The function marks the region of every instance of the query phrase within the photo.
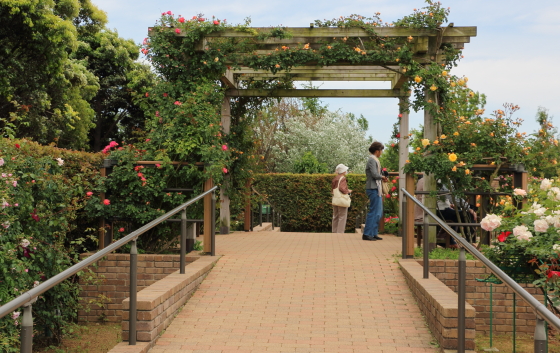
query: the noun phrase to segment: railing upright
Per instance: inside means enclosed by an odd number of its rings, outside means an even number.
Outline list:
[[[136,332],[137,314],[137,251],[137,240],[136,238],[131,241],[130,258],[130,287],[129,308],[130,306],[129,315],[129,345],[136,345],[137,336]]]
[[[20,352],[23,353],[32,353],[32,347],[33,327],[32,304],[28,303],[24,305],[22,322],[22,326],[20,336],[20,343],[21,341]]]
[[[407,215],[406,209],[407,203],[407,197],[403,195],[402,206],[402,211],[403,209],[402,216],[401,228],[402,246],[402,258],[405,259],[407,258],[407,245],[408,237],[406,233],[408,220]]]
[[[424,215],[423,238],[423,278],[425,279],[429,278],[429,217],[427,213],[425,211]]]
[[[187,219],[186,208],[182,210],[181,215],[181,228],[180,251],[180,274],[185,274],[186,259],[186,253],[187,231]]]
[[[466,285],[466,258],[465,249],[461,246],[459,254],[458,278],[459,282],[458,295],[458,353],[464,353],[466,348],[465,345],[465,339],[466,341],[465,332],[466,328],[465,321]]]
[[[215,239],[216,225],[215,214],[216,200],[216,196],[215,191],[212,192],[211,203],[211,218],[212,216],[211,225],[212,228],[211,233],[211,256],[215,256]]]

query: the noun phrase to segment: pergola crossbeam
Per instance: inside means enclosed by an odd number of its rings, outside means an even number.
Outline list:
[[[400,90],[384,89],[231,89],[226,91],[226,96],[231,97],[298,97],[321,98],[383,98],[406,97],[409,95],[405,92]]]

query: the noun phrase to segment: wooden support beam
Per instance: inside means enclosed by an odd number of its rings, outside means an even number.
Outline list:
[[[344,97],[349,98],[382,98],[405,97],[409,95],[405,92],[400,90],[380,89],[308,89],[231,89],[226,91],[226,96],[233,97],[311,97],[316,98],[323,97],[340,98]]]
[[[414,256],[414,202],[408,199],[406,210],[402,210],[406,213],[407,225],[405,230],[404,228],[404,236],[407,237],[406,244],[407,244],[406,253],[406,258],[413,258]],[[412,195],[414,195],[415,189],[415,183],[413,174],[409,173],[410,174],[406,174],[405,181],[405,187],[406,191]]]
[[[212,238],[211,240],[212,228],[212,194],[209,194],[204,197],[203,201],[204,217],[203,216],[204,222],[203,249],[204,252],[209,253],[211,252],[211,245]],[[206,180],[203,187],[203,190],[206,191],[210,189],[214,186],[213,180],[211,178]]]
[[[220,234],[229,234],[230,230],[231,221],[230,208],[230,197],[228,196],[228,192],[231,186],[231,178],[229,174],[225,174],[224,178],[220,192],[220,202],[219,206],[220,210]],[[222,131],[225,137],[230,133],[231,121],[231,112],[230,97],[224,97],[222,105],[221,117]]]
[[[277,74],[300,74],[307,73],[315,75],[322,74],[337,74],[335,73],[344,74],[380,74],[384,73],[388,74],[392,73],[396,73],[400,70],[399,66],[387,65],[387,68],[373,65],[346,65],[315,66],[317,65],[307,66],[298,66],[292,67],[289,71],[285,70],[278,71]],[[271,72],[267,70],[257,70],[247,67],[241,67],[240,69],[236,69],[232,72],[235,74],[255,74],[262,73],[267,74]]]
[[[288,77],[294,81],[387,81],[391,82],[396,80],[395,78],[397,74],[324,74],[320,75],[306,74],[274,74],[270,73],[268,74],[243,74],[238,77],[238,81],[253,80],[264,80]]]
[[[224,75],[220,78],[221,82],[225,84],[228,88],[238,88],[236,81],[234,78],[234,73],[233,71],[228,69]]]
[[[350,37],[371,37],[372,35],[363,29],[359,28],[333,28],[321,27],[317,28],[301,27],[289,27],[286,31],[291,34],[293,38],[315,38],[316,42],[320,38],[339,37],[337,38]],[[380,27],[375,30],[376,34],[381,37],[437,37],[439,31],[435,29],[392,27]],[[254,38],[255,42],[265,44],[270,43],[270,38],[261,40],[258,40],[254,34],[247,31],[242,32],[232,28],[233,29],[225,29],[221,31],[216,31],[206,34],[205,37],[226,37],[249,38]],[[449,27],[445,28],[444,37],[477,36],[477,27],[470,27]],[[253,27],[252,29],[262,34],[271,32],[271,27]],[[185,36],[183,31],[176,36]]]

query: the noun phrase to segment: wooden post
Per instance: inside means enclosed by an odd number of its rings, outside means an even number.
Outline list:
[[[204,224],[203,247],[203,251],[210,254],[212,243],[211,245],[212,225],[212,194],[210,193],[204,197]],[[214,185],[213,181],[210,177],[210,179],[206,180],[204,184],[204,191],[211,189]]]
[[[413,258],[414,256],[414,202],[409,199],[406,206],[408,208],[402,212],[406,212],[407,222],[406,229],[403,230],[403,236],[407,236],[406,242],[407,246],[406,253],[406,258]],[[406,191],[412,195],[416,194],[415,193],[415,182],[413,174],[410,173],[405,175],[405,187]]]
[[[104,248],[106,246],[105,241],[105,219],[102,217],[99,221],[98,245],[98,247],[100,250]],[[101,177],[106,177],[106,168],[103,166],[100,170]],[[103,200],[105,199],[105,193],[100,193],[100,199]]]
[[[230,205],[230,199],[227,193],[230,188],[231,180],[230,175],[226,174],[220,191],[220,234],[229,234],[231,224]],[[225,96],[222,105],[221,119],[222,129],[224,136],[228,135],[230,133],[231,117],[231,113],[230,98]]]
[[[399,98],[399,112],[401,115],[400,122],[400,126],[399,133],[400,133],[399,142],[399,200],[402,200],[403,195],[401,189],[402,188],[406,188],[405,173],[403,173],[403,169],[409,156],[408,144],[409,140],[409,122],[408,103],[408,98]],[[399,201],[399,219],[402,219],[403,210],[401,208],[401,204]]]
[[[244,231],[248,233],[251,229],[251,196],[251,181],[249,178],[246,182],[246,191],[245,200],[244,221]]]

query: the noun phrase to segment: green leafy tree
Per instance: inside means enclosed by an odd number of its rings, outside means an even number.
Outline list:
[[[0,5],[0,76],[0,130],[4,136],[29,136],[42,143],[55,141],[62,147],[85,147],[88,130],[93,126],[92,121],[94,114],[87,101],[95,95],[99,86],[97,78],[86,69],[82,61],[72,58],[71,54],[78,48],[79,42],[77,24],[85,32],[93,30],[106,22],[106,16],[88,0],[76,1],[31,0],[19,1],[1,0]]]
[[[539,106],[536,116],[536,120],[541,128],[532,134],[527,139],[527,144],[525,147],[525,152],[527,156],[525,164],[530,173],[535,176],[549,178],[555,178],[559,176],[560,169],[558,163],[560,156],[560,148],[558,142],[558,130],[552,123],[553,117],[549,115],[548,110]]]
[[[306,152],[301,159],[295,162],[293,168],[295,173],[318,174],[324,173],[328,173],[327,166],[325,163],[320,163],[316,158],[311,152]]]
[[[94,32],[83,30],[78,48],[72,56],[83,62],[88,70],[97,77],[99,84],[99,89],[94,97],[88,101],[95,114],[94,121],[95,127],[89,131],[90,145],[92,150],[99,151],[111,141],[127,141],[133,136],[135,131],[143,131],[145,119],[144,111],[138,98],[154,84],[154,76],[147,65],[136,62],[139,54],[139,47],[131,40],[126,40],[118,36],[118,32],[105,29],[98,32]]]

